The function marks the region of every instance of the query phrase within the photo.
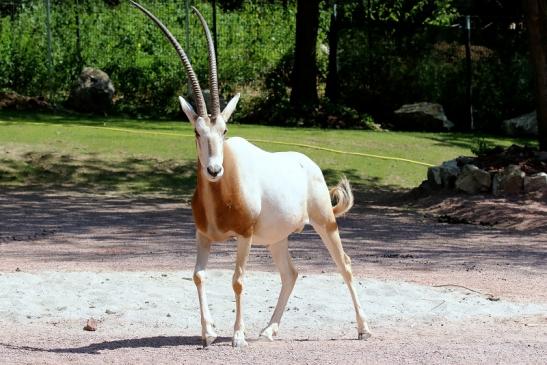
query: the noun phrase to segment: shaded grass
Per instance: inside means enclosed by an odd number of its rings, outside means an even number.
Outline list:
[[[16,159],[0,159],[0,186],[25,186],[37,188],[68,187],[108,192],[143,194],[161,194],[174,195],[187,198],[192,190],[195,182],[195,163],[191,161],[178,162],[171,160],[160,161],[155,159],[147,160],[136,158],[128,158],[109,161],[93,158],[75,159],[66,155],[59,155],[50,153],[28,152]]]
[[[195,147],[192,128],[189,123],[178,121],[161,121],[57,115],[9,113],[0,113],[0,186],[72,186],[130,193],[156,192],[179,195],[189,195],[193,189],[195,178]],[[328,130],[240,125],[229,125],[229,135],[247,138],[308,144],[347,151],[367,153],[404,158],[435,164],[462,155],[471,155],[471,148],[476,145],[476,135],[456,133],[429,133],[383,132],[347,130]],[[327,152],[300,147],[284,146],[261,142],[256,144],[268,151],[295,150],[306,154],[322,168],[329,183],[334,184],[342,173],[361,189],[387,187],[394,189],[417,186],[426,176],[427,167],[396,161],[389,161]],[[505,146],[515,143],[535,144],[530,140],[480,136],[487,144]],[[132,133],[102,129],[106,127],[129,129]]]

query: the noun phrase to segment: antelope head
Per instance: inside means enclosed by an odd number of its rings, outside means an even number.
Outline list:
[[[161,30],[177,52],[187,73],[196,104],[196,110],[180,95],[179,99],[182,109],[192,125],[195,132],[199,163],[204,176],[211,182],[217,181],[223,176],[223,147],[225,136],[227,132],[227,123],[238,103],[240,94],[234,96],[221,112],[220,107],[216,59],[216,55],[211,34],[206,22],[201,13],[194,6],[192,9],[198,17],[205,33],[208,46],[209,72],[209,83],[211,99],[211,114],[207,112],[206,103],[195,72],[186,54],[174,36],[158,18],[140,4],[132,1],[130,2],[151,19]]]

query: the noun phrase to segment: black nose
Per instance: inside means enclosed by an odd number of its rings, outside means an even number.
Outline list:
[[[207,167],[207,170],[209,174],[213,177],[215,177],[219,174],[221,170],[220,168],[216,169],[210,168],[212,167]]]

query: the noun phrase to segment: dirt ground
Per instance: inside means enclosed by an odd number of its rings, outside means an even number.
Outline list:
[[[339,220],[344,246],[352,261],[358,287],[374,336],[366,341],[357,341],[349,297],[323,244],[311,229],[291,237],[291,253],[301,274],[275,343],[256,342],[258,331],[266,324],[278,294],[278,280],[267,249],[254,246],[251,252],[245,314],[250,339],[247,349],[231,349],[230,340],[234,304],[229,285],[235,255],[234,244],[214,245],[210,263],[211,277],[206,286],[221,338],[211,347],[201,350],[197,297],[190,278],[196,253],[191,211],[182,199],[113,196],[73,191],[0,190],[0,355],[2,362],[18,364],[109,363],[292,363],[296,364],[429,363],[547,363],[547,207],[540,199],[527,202],[521,199],[475,200],[459,196],[419,201],[410,208],[394,201],[364,196],[347,216]],[[100,320],[96,333],[81,330],[91,315]]]

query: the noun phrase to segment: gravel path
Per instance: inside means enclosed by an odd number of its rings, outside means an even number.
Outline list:
[[[340,222],[344,245],[352,260],[362,300],[375,336],[367,341],[356,341],[350,299],[320,239],[309,229],[291,238],[291,253],[301,274],[283,321],[279,340],[273,343],[253,342],[243,351],[229,347],[234,305],[229,281],[235,253],[234,244],[214,245],[207,288],[221,339],[208,350],[200,349],[197,300],[191,277],[195,254],[191,213],[186,204],[164,198],[131,198],[73,192],[41,192],[14,190],[0,192],[0,357],[8,363],[202,363],[399,363],[515,363],[547,363],[547,229],[520,231],[478,226],[443,224],[406,209],[376,205],[358,206]],[[251,251],[245,316],[251,340],[266,323],[277,298],[279,282],[267,250],[256,246]],[[82,331],[86,319],[92,316],[100,321],[97,332]]]

